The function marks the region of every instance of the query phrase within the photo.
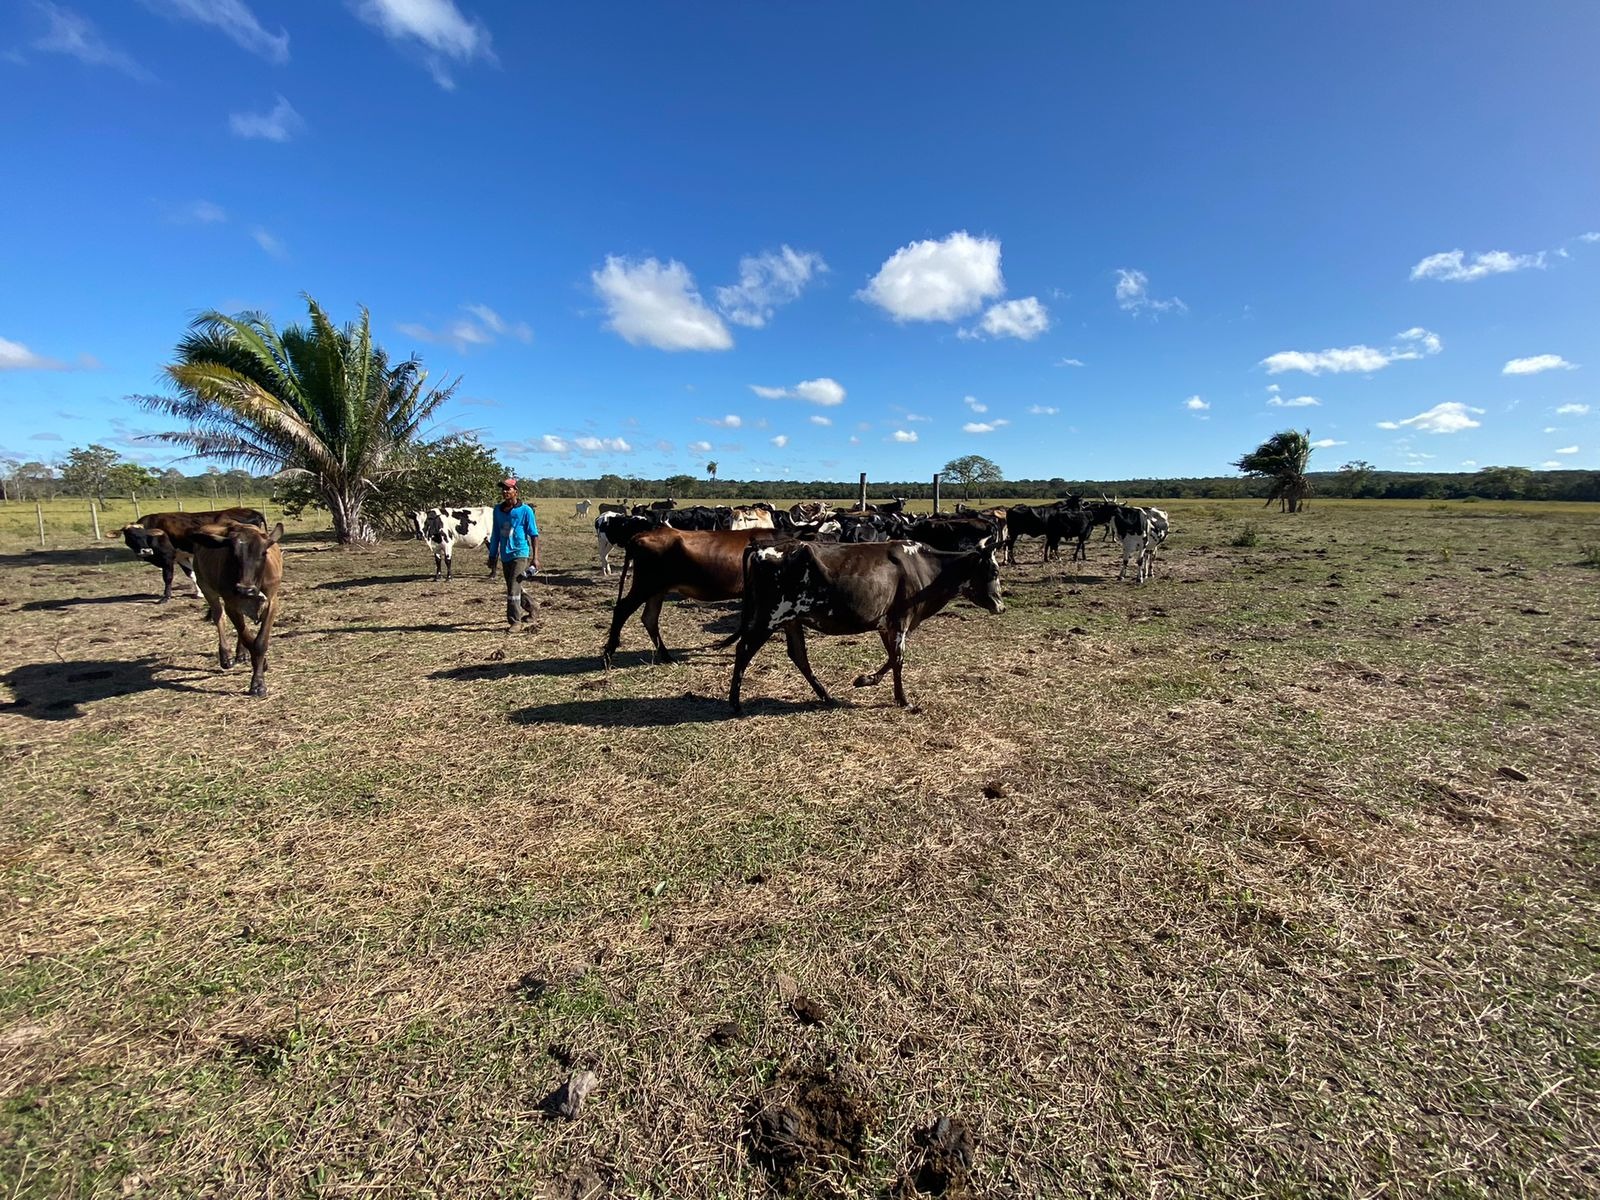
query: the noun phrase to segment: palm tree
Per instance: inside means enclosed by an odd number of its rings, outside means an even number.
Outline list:
[[[401,469],[405,454],[426,421],[453,394],[459,381],[425,392],[427,373],[415,356],[394,364],[371,337],[369,312],[363,307],[358,321],[338,329],[315,300],[306,295],[310,323],[278,330],[265,314],[253,312],[231,317],[212,310],[195,319],[165,370],[178,395],[135,397],[144,407],[186,420],[188,428],[151,435],[161,440],[188,447],[194,455],[268,472],[309,477],[331,514],[338,542],[374,542],[378,535],[363,513],[364,502]]]
[[[714,482],[717,474],[718,466],[717,462],[713,460],[707,463],[705,469],[709,480]]]
[[[1250,476],[1271,478],[1273,482],[1267,496],[1266,505],[1278,499],[1281,507],[1291,513],[1297,512],[1305,499],[1314,491],[1305,473],[1312,450],[1309,433],[1290,430],[1277,433],[1252,451],[1233,463],[1236,468]]]

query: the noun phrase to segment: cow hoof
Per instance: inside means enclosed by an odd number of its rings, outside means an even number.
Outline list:
[[[219,665],[222,670],[230,670],[234,664],[234,660],[231,658],[219,658]]]
[[[857,676],[853,682],[853,686],[857,688],[864,688],[872,685],[875,681],[869,676],[863,674]]]
[[[267,694],[267,690],[264,684],[254,685],[249,689],[248,693],[251,697],[260,698],[265,698]]]

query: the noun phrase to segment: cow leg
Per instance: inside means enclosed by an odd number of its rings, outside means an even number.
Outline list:
[[[659,663],[668,663],[672,661],[671,656],[664,644],[659,631],[659,618],[665,597],[664,593],[651,598],[644,604],[641,621],[651,638],[655,648],[655,661]]]
[[[447,547],[444,552],[445,580],[448,584],[453,578],[453,553],[451,549]]]
[[[442,554],[436,550],[434,555],[435,559],[435,572],[432,581],[438,582],[443,569],[444,562]]]
[[[202,592],[194,569],[192,558],[183,558],[178,560],[178,565],[184,572],[190,584],[193,588],[193,594],[195,598],[202,598]]]
[[[895,630],[886,633],[885,639],[893,675],[894,694],[897,705],[907,708],[909,704],[903,688],[902,671],[907,633],[903,630]]]
[[[609,576],[611,572],[609,561],[609,543],[605,536],[597,533],[597,552],[601,569],[603,575]]]
[[[175,566],[171,563],[162,564],[162,571],[164,587],[163,595],[158,603],[166,603],[170,601],[171,597]]]
[[[771,637],[776,630],[764,625],[751,627],[742,634],[736,655],[730,688],[729,701],[735,715],[742,715],[743,711],[740,699],[742,678],[749,664],[759,650]]]
[[[264,677],[267,666],[266,657],[271,628],[276,610],[276,600],[269,602],[256,635],[248,644],[252,665],[252,676],[248,694],[257,697],[265,697],[267,693]],[[241,640],[245,636],[242,620],[240,626]]]
[[[785,631],[787,652],[790,658],[822,701],[829,707],[836,707],[837,703],[827,692],[816,678],[809,664],[804,628],[799,622],[790,622]]]
[[[611,628],[602,651],[603,665],[610,666],[614,655],[620,645],[622,629],[629,618],[645,601],[635,589],[625,597],[619,599],[615,607]]]
[[[1015,565],[1015,554],[1014,554],[1016,539],[1016,535],[1012,535],[1006,542],[1007,560],[1007,565]]]
[[[220,599],[207,596],[208,605],[206,620],[214,625],[217,634],[219,667],[224,670],[230,669],[234,664],[234,656],[228,646],[223,633],[223,621],[224,607]]]
[[[874,685],[882,681],[883,677],[891,671],[893,660],[892,649],[894,634],[887,630],[879,630],[879,635],[883,643],[886,654],[885,662],[878,670],[869,675],[865,674],[859,675],[853,682],[854,686],[860,688]]]

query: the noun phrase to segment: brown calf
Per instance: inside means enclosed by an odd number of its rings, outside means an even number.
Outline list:
[[[716,602],[738,598],[744,591],[743,557],[750,544],[768,544],[778,536],[770,529],[686,531],[664,526],[638,534],[628,543],[610,632],[601,656],[608,667],[620,643],[622,627],[633,612],[643,607],[641,621],[655,645],[655,662],[671,661],[659,631],[659,614],[667,592],[677,592],[688,598]],[[632,588],[623,596],[630,567],[634,573]],[[732,644],[733,637],[720,644]]]
[[[264,677],[271,626],[277,613],[277,596],[282,577],[282,557],[278,543],[284,533],[281,521],[267,534],[250,525],[232,521],[202,526],[190,534],[198,583],[209,604],[206,619],[217,627],[219,664],[224,671],[232,666],[236,654],[250,653],[252,673],[248,694],[259,697],[267,695]],[[225,612],[238,634],[235,652],[230,652],[223,634],[222,618]],[[246,620],[255,622],[259,628],[253,638],[247,631]]]

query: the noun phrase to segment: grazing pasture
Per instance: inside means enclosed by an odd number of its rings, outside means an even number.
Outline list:
[[[1115,581],[1120,552],[1092,538],[1087,563],[1025,561],[1002,572],[1003,616],[957,600],[915,634],[906,666],[918,712],[849,681],[883,661],[876,636],[812,638],[811,665],[845,706],[828,711],[775,647],[751,667],[742,721],[726,702],[736,606],[667,605],[661,620],[682,662],[653,668],[636,622],[609,673],[598,664],[617,581],[597,579],[593,529],[571,499],[538,501],[545,543],[535,628],[506,635],[502,588],[473,551],[446,585],[419,541],[351,551],[291,525],[266,699],[219,671],[202,604],[184,596],[158,608],[159,576],[115,541],[28,551],[29,524],[0,539],[0,1177],[6,1196],[336,1195],[732,1197],[785,1189],[835,1196],[1593,1195],[1600,1144],[1600,573],[1582,561],[1600,534],[1592,506],[1319,502],[1293,518],[1245,504],[1166,502],[1172,529],[1145,587]]]

